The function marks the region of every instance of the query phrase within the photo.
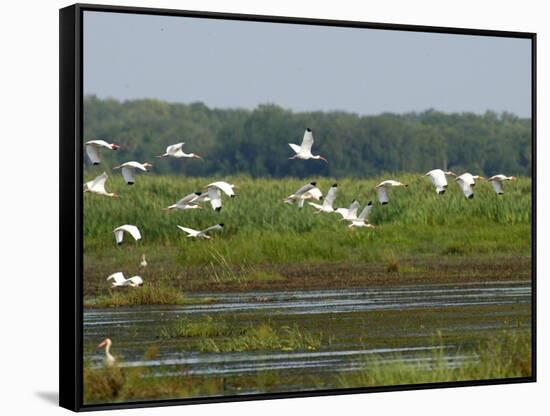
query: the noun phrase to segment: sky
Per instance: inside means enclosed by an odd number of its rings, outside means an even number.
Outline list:
[[[98,12],[86,11],[84,15],[84,93],[123,100],[145,98],[154,98],[171,102],[190,103],[199,101],[216,108],[254,108],[260,104],[273,103],[295,111],[344,111],[372,115],[388,112],[399,113],[432,109],[447,112],[510,112],[522,117],[531,116],[531,41],[526,39],[318,26]]]

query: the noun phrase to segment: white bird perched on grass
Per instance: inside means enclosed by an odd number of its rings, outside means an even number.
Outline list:
[[[121,169],[122,175],[124,179],[128,185],[133,185],[135,181],[134,176],[134,171],[137,169],[146,172],[154,165],[146,162],[144,164],[134,161],[130,161],[114,167],[113,169]]]
[[[139,287],[143,285],[143,279],[139,276],[134,276],[130,278],[126,279],[122,272],[116,272],[108,277],[107,280],[108,281],[112,280],[112,288],[117,287]]]
[[[490,181],[497,195],[503,195],[504,191],[503,182],[506,181],[516,180],[517,178],[514,176],[507,176],[500,174],[491,177],[486,180]]]
[[[142,254],[140,263],[139,264],[139,268],[144,268],[148,266],[148,265],[145,254]]]
[[[124,232],[128,233],[137,241],[141,239],[141,234],[137,226],[133,225],[125,224],[114,229],[113,232],[115,235],[115,239],[117,244],[120,245],[122,244],[124,236]]]
[[[206,234],[211,231],[222,230],[223,230],[224,224],[220,223],[213,226],[207,228],[203,230],[196,230],[185,227],[183,227],[179,225],[177,227],[188,234],[187,237],[190,238],[202,238],[209,239],[213,238]]]
[[[155,157],[160,158],[169,157],[178,158],[195,158],[202,159],[202,157],[197,154],[193,153],[185,153],[182,149],[185,142],[179,143],[167,146],[165,153]]]
[[[463,192],[467,199],[471,199],[474,197],[473,188],[475,185],[475,178],[480,180],[485,179],[481,176],[477,175],[473,175],[469,173],[464,173],[456,178],[455,180]]]
[[[369,201],[369,202],[364,208],[356,219],[352,219],[350,225],[348,225],[349,228],[358,227],[376,227],[368,222],[368,217],[372,209],[372,201]]]
[[[116,193],[110,193],[106,191],[105,186],[106,180],[108,179],[108,175],[104,171],[104,173],[98,176],[84,185],[84,192],[93,193],[110,197],[117,197]]]
[[[407,187],[408,185],[395,180],[385,180],[378,184],[375,188],[377,192],[378,200],[383,206],[389,202],[388,193],[388,189],[391,187],[401,187],[399,186]]]
[[[222,192],[228,196],[232,198],[236,195],[234,191],[235,185],[222,181],[218,181],[209,184],[206,186],[208,194],[208,200],[210,201],[212,208],[216,211],[220,211],[222,208]]]
[[[106,338],[96,347],[97,349],[104,348],[105,350],[105,355],[104,362],[105,366],[110,367],[111,367],[115,364],[116,360],[114,356],[110,353],[110,348],[112,344],[112,342],[110,338]]]
[[[322,160],[328,163],[328,161],[323,157],[319,155],[314,155],[311,153],[311,149],[314,142],[313,134],[310,128],[307,128],[304,134],[302,142],[300,146],[295,144],[289,143],[289,145],[293,150],[296,154],[288,159],[300,159],[304,160],[313,159]]]
[[[350,221],[357,219],[357,213],[359,206],[360,206],[358,201],[353,199],[352,203],[349,208],[338,208],[334,211],[342,216],[341,222],[343,220],[352,220]]]
[[[457,175],[450,171],[444,171],[440,169],[435,169],[426,173],[424,176],[428,176],[430,180],[434,186],[437,194],[444,194],[448,186],[446,175],[456,177]]]
[[[85,141],[85,146],[86,152],[89,158],[93,165],[98,165],[101,161],[99,155],[99,149],[104,148],[112,150],[116,150],[120,148],[119,144],[109,143],[103,140],[91,140],[86,142]]]
[[[290,204],[298,203],[299,208],[302,208],[305,200],[309,199],[322,200],[323,198],[322,192],[320,190],[316,185],[316,182],[312,182],[303,186],[283,200],[283,202]]]
[[[317,213],[325,212],[327,213],[331,213],[335,212],[335,208],[333,208],[333,204],[336,197],[337,191],[337,185],[336,183],[332,185],[323,201],[323,205],[312,202],[308,202],[308,204],[318,209]]]
[[[199,204],[202,193],[200,192],[196,192],[187,195],[179,200],[175,203],[167,207],[161,210],[167,211],[174,210],[184,210],[202,208]]]

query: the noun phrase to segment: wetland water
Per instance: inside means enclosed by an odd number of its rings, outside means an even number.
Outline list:
[[[102,351],[96,351],[94,346],[107,336],[113,340],[113,352],[118,358],[120,367],[142,367],[147,370],[146,377],[180,376],[197,380],[216,377],[224,379],[225,394],[244,394],[258,392],[279,392],[339,387],[334,384],[335,376],[368,368],[370,358],[375,356],[378,362],[406,361],[430,364],[436,346],[442,345],[442,356],[448,366],[456,366],[478,357],[468,349],[476,343],[504,330],[521,327],[529,331],[531,323],[531,283],[524,281],[466,284],[412,285],[389,287],[336,290],[267,291],[233,293],[199,293],[188,296],[198,298],[211,297],[212,303],[186,306],[142,306],[102,309],[86,309],[84,316],[85,359],[94,367],[102,365]],[[211,318],[245,328],[267,322],[273,327],[296,326],[303,330],[322,335],[321,345],[314,350],[222,352],[200,352],[193,349],[190,338],[163,338],[158,331],[184,316],[192,321]],[[145,352],[152,346],[158,347],[158,353],[147,359]],[[255,383],[249,379],[262,376],[271,382]]]

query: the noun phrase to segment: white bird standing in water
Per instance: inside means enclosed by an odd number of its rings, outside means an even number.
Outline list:
[[[435,169],[426,173],[424,176],[428,176],[430,180],[434,186],[437,194],[444,194],[448,186],[446,175],[456,177],[457,175],[450,171],[444,171],[440,169]]]
[[[115,235],[115,239],[117,244],[120,245],[123,243],[124,233],[125,232],[129,233],[136,241],[140,240],[142,238],[139,230],[137,226],[128,224],[125,224],[114,229],[113,232]]]
[[[182,149],[184,142],[182,142],[175,144],[167,146],[165,153],[155,157],[160,158],[170,157],[177,158],[195,158],[202,159],[202,157],[197,154],[193,153],[185,153]]]
[[[131,287],[139,287],[143,285],[143,279],[139,276],[134,276],[130,278],[126,279],[122,272],[116,272],[108,277],[107,280],[108,281],[112,280],[111,288],[128,286]]]
[[[389,187],[401,187],[399,186],[407,187],[408,185],[395,180],[385,180],[378,184],[375,188],[376,189],[379,202],[383,205],[387,204],[389,202],[388,191]]]
[[[228,196],[232,198],[236,195],[234,191],[235,185],[222,181],[218,181],[209,184],[206,186],[208,194],[208,198],[211,204],[212,208],[216,211],[220,211],[222,208],[222,192]]]
[[[352,219],[350,225],[348,225],[349,228],[358,227],[376,227],[368,222],[368,217],[372,209],[372,201],[369,201],[369,202],[364,208],[356,219]]]
[[[84,192],[93,193],[110,197],[117,197],[116,193],[110,193],[106,191],[105,186],[106,180],[108,179],[108,175],[104,172],[104,173],[98,176],[92,180],[84,184]]]
[[[334,211],[342,216],[342,218],[340,221],[344,220],[348,220],[352,221],[356,219],[357,219],[357,213],[359,206],[360,206],[358,201],[353,199],[352,203],[349,208],[338,208]]]
[[[310,128],[307,128],[304,134],[302,142],[300,146],[295,144],[289,143],[289,145],[293,150],[296,154],[288,159],[300,159],[304,160],[313,159],[322,160],[328,163],[328,161],[323,157],[319,155],[313,155],[311,152],[312,146],[314,142],[313,134]]]
[[[85,146],[86,152],[89,158],[93,165],[98,165],[101,161],[99,155],[99,149],[104,148],[112,150],[116,150],[120,148],[120,146],[116,144],[107,142],[103,140],[92,140],[85,142]]]
[[[312,202],[307,203],[317,209],[316,214],[322,212],[331,213],[335,212],[335,208],[333,208],[333,204],[336,197],[337,191],[337,185],[336,183],[332,185],[323,201],[323,205]]]
[[[305,200],[309,199],[322,200],[323,198],[322,192],[320,190],[316,185],[316,182],[312,182],[303,186],[283,200],[283,202],[290,204],[298,203],[298,207],[302,208]]]
[[[129,161],[113,168],[114,169],[121,169],[122,176],[128,185],[133,185],[135,181],[134,177],[134,173],[136,169],[146,172],[154,165],[146,162],[144,164],[134,161]]]
[[[174,210],[184,210],[202,208],[199,204],[199,199],[203,193],[200,192],[196,192],[187,195],[179,200],[175,203],[167,207],[161,210],[167,211]]]
[[[139,264],[139,268],[144,268],[148,266],[148,265],[145,254],[142,254],[140,263]]]
[[[455,180],[463,192],[467,199],[471,199],[474,197],[473,188],[475,185],[475,178],[480,180],[485,179],[481,176],[477,175],[473,175],[469,173],[464,173],[456,178]]]
[[[116,360],[114,356],[110,353],[110,348],[112,344],[112,342],[110,338],[106,338],[96,347],[97,349],[104,348],[105,350],[105,355],[104,362],[105,366],[110,367],[111,367],[115,364]]]
[[[211,231],[219,230],[223,230],[224,224],[220,223],[202,230],[196,230],[185,227],[183,227],[179,225],[177,227],[183,231],[188,234],[187,237],[196,238],[202,238],[209,239],[213,238],[206,234]]]
[[[503,182],[506,181],[516,180],[517,178],[514,176],[506,176],[502,174],[498,174],[491,177],[486,180],[490,181],[497,195],[503,195],[504,191]]]

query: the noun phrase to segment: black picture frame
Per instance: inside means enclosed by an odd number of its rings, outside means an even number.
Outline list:
[[[536,325],[536,203],[537,199],[536,162],[537,103],[536,94],[536,33],[441,27],[290,17],[238,14],[87,4],[76,4],[59,10],[60,58],[60,105],[59,109],[60,139],[60,208],[59,251],[60,335],[59,402],[62,407],[76,411],[167,406],[204,403],[257,400],[411,390],[535,382],[537,378],[536,346],[537,342]],[[85,11],[191,17],[230,20],[393,30],[403,31],[519,38],[530,39],[532,60],[531,65],[532,181],[532,292],[531,296],[532,316],[532,376],[512,379],[482,380],[373,387],[307,391],[254,395],[146,401],[87,405],[83,405],[83,307],[82,286],[83,264],[83,211],[82,207],[83,155],[83,15]]]

